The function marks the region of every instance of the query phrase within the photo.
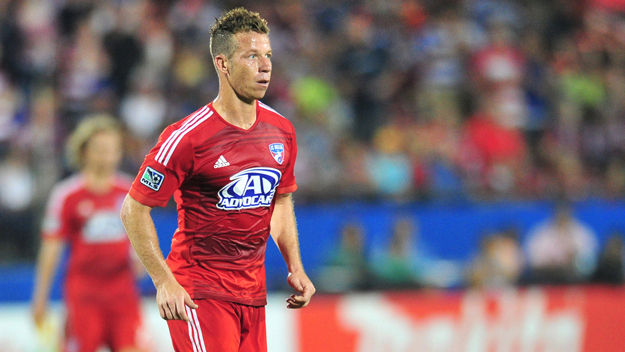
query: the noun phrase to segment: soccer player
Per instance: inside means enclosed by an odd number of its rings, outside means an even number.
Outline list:
[[[70,248],[70,253],[64,291],[67,314],[62,352],[95,352],[104,344],[114,352],[128,352],[139,351],[139,335],[141,323],[139,297],[135,281],[138,268],[145,272],[136,258],[118,215],[131,180],[116,172],[122,156],[122,142],[121,127],[115,119],[103,115],[87,118],[80,123],[67,142],[67,152],[72,165],[79,168],[80,172],[57,185],[50,198],[42,229],[42,241],[37,266],[36,284],[32,304],[32,312],[35,324],[40,328],[45,322],[50,288],[62,253],[67,243]]]
[[[280,250],[289,270],[287,281],[299,294],[287,298],[288,308],[302,308],[308,304],[316,289],[305,273],[300,257],[296,225],[291,194],[297,187],[293,173],[297,151],[295,131],[291,123],[271,108],[259,101],[267,90],[272,70],[271,49],[266,21],[257,14],[238,8],[224,13],[212,28],[210,47],[220,86],[218,95],[214,101],[165,129],[155,147],[147,156],[123,205],[122,218],[133,246],[144,264],[157,289],[157,303],[162,317],[167,320],[175,351],[218,351],[237,352],[266,351],[265,309],[266,293],[264,260],[267,241],[270,233]],[[153,207],[166,205],[172,194],[177,202],[179,228],[174,234],[171,251],[166,262],[160,249],[150,212]]]

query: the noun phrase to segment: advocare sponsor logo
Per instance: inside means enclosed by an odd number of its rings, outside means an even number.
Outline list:
[[[218,193],[220,199],[216,206],[220,209],[225,210],[236,210],[270,206],[274,196],[275,190],[281,179],[281,172],[276,169],[264,167],[257,167],[242,171],[230,177],[231,182],[222,188]]]

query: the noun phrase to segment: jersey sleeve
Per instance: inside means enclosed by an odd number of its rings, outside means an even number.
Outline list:
[[[291,154],[288,158],[288,163],[285,171],[283,175],[279,186],[276,191],[278,194],[282,194],[291,193],[297,190],[297,186],[294,174],[294,168],[297,156],[297,144],[295,131],[293,127],[291,126],[292,131],[291,136],[292,136],[290,152]]]
[[[67,240],[69,236],[71,227],[70,225],[71,219],[70,212],[68,206],[68,195],[61,187],[57,186],[53,191],[48,201],[46,208],[41,230],[42,239],[58,239]]]
[[[184,126],[179,127],[172,125],[162,133],[156,145],[145,158],[142,166],[130,189],[129,194],[132,198],[144,205],[152,207],[159,206],[165,206],[174,193],[192,172],[194,161],[193,147],[189,138],[185,137]]]

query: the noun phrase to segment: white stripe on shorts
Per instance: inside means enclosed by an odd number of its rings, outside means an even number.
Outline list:
[[[197,313],[195,309],[190,309],[192,314],[194,318],[193,321],[195,322],[198,333],[200,338],[199,342],[202,349],[202,351],[206,352],[206,348],[204,343],[203,336],[199,320],[197,316]]]
[[[192,343],[193,351],[194,352],[198,352],[197,349],[197,347],[193,338],[193,334],[190,320],[188,323],[189,334],[191,343]]]
[[[198,337],[198,333],[195,327],[195,325],[193,321],[193,316],[192,316],[190,308],[186,307],[185,307],[187,315],[189,319],[188,323],[189,335],[193,348],[193,352],[205,352],[205,350],[202,350],[199,341]]]

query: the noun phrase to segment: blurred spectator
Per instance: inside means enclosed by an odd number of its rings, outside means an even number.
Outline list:
[[[90,25],[89,21],[82,19],[76,25],[75,39],[66,50],[61,53],[63,57],[60,69],[60,91],[64,99],[64,107],[72,123],[92,109],[97,94],[105,88],[110,66],[102,40]]]
[[[0,143],[5,143],[9,138],[17,133],[19,127],[18,114],[20,96],[19,92],[4,73],[0,69]]]
[[[29,165],[29,157],[26,150],[13,145],[7,156],[0,164],[0,258],[7,260],[14,260],[20,257],[26,257],[32,255],[33,248],[31,244],[33,240],[33,223],[34,217],[32,211],[35,194],[35,180]]]
[[[367,160],[366,165],[369,177],[372,181],[376,191],[381,194],[398,198],[406,197],[412,189],[412,172],[408,157],[402,152],[405,147],[405,135],[400,126],[396,124],[392,124],[379,129],[374,138],[374,153],[370,154]]]
[[[17,212],[25,210],[30,206],[33,199],[35,191],[34,179],[28,164],[29,158],[26,151],[18,147],[12,147],[7,157],[0,166],[0,204],[3,209]]]
[[[538,144],[545,130],[548,126],[550,114],[550,103],[549,98],[550,90],[553,89],[550,79],[550,73],[547,58],[547,52],[545,44],[546,39],[542,37],[538,30],[530,30],[523,35],[522,42],[522,48],[526,55],[525,75],[523,77],[523,83],[525,90],[525,98],[527,105],[527,121],[525,125],[526,136],[529,148],[534,158],[540,157],[538,148]]]
[[[411,126],[407,131],[408,154],[411,160],[413,185],[418,196],[432,197],[430,199],[458,199],[458,195],[463,193],[464,181],[462,177],[461,169],[458,164],[459,155],[459,146],[461,142],[461,136],[458,129],[459,121],[449,116],[444,110],[436,114],[429,120]]]
[[[473,68],[475,75],[475,82],[478,89],[482,92],[493,97],[490,102],[499,113],[493,116],[498,124],[507,129],[520,128],[525,128],[527,121],[526,105],[522,85],[526,61],[524,54],[517,45],[511,28],[502,23],[497,22],[490,25],[490,44],[476,53],[473,59]]]
[[[531,273],[531,280],[544,283],[565,283],[578,282],[589,279],[596,267],[598,254],[598,245],[595,232],[573,217],[572,210],[569,205],[560,204],[556,208],[553,218],[546,221],[529,232],[525,246]]]
[[[15,81],[22,83],[32,80],[49,79],[52,75],[57,66],[56,57],[58,50],[58,33],[56,29],[55,16],[55,6],[54,2],[31,0],[28,0],[19,2],[17,20],[23,33],[16,33],[17,38],[21,39],[24,46],[22,50],[17,50],[11,55],[20,59],[19,70],[22,76]]]
[[[491,192],[498,194],[510,194],[520,180],[517,179],[527,153],[526,144],[522,133],[517,129],[503,124],[501,116],[507,114],[502,109],[502,104],[497,95],[485,95],[480,110],[468,120],[464,128],[465,138],[464,153],[474,152],[466,159],[471,160],[467,165],[476,165],[467,168],[467,172],[477,172],[476,177],[482,182],[478,186],[480,191]]]
[[[411,217],[400,217],[395,220],[391,234],[389,238],[390,242],[386,248],[380,248],[373,250],[371,264],[372,269],[375,276],[377,286],[383,288],[412,288],[427,285],[433,267],[434,259],[427,248],[419,239],[419,227]]]
[[[352,105],[355,113],[354,135],[358,140],[369,141],[380,123],[382,106],[384,102],[379,99],[381,90],[376,89],[376,82],[381,78],[383,73],[388,70],[389,54],[388,42],[381,35],[381,30],[376,25],[375,18],[369,13],[354,11],[348,14],[345,23],[345,42],[339,55],[337,55],[339,78],[350,96]]]
[[[342,227],[340,235],[340,242],[334,251],[332,251],[327,262],[322,270],[317,282],[317,289],[328,292],[340,292],[366,289],[370,287],[371,283],[371,278],[369,269],[366,260],[364,245],[364,237],[362,227],[354,223],[349,223]]]
[[[359,142],[345,139],[339,143],[338,150],[339,158],[341,162],[342,169],[338,180],[338,184],[344,196],[349,197],[354,197],[366,195],[370,195],[374,193],[372,182],[367,167],[367,149],[365,145]]]
[[[487,38],[479,26],[465,17],[461,16],[461,12],[458,6],[450,5],[450,7],[442,10],[440,14],[436,14],[426,22],[417,39],[415,51],[420,58],[423,72],[422,87],[419,91],[428,107],[435,112],[445,110],[451,119],[460,119],[460,94],[462,94],[467,75],[465,68],[465,59],[471,53],[487,43]]]
[[[128,87],[129,79],[133,70],[142,59],[143,53],[143,46],[136,37],[136,33],[137,29],[140,25],[140,19],[132,15],[137,15],[141,16],[140,9],[136,9],[131,5],[124,7],[120,6],[116,15],[116,22],[115,26],[112,30],[105,34],[101,40],[110,60],[110,72],[109,77],[113,85],[118,97],[122,97],[126,94]],[[136,2],[135,6],[141,7],[141,2]]]
[[[625,246],[622,233],[614,232],[609,238],[599,258],[597,267],[592,278],[594,282],[614,284],[623,284],[625,281]]]
[[[133,135],[149,141],[157,134],[164,122],[167,106],[166,101],[159,90],[157,84],[154,80],[144,76],[136,79],[135,86],[120,104],[120,115],[132,134]]]
[[[518,235],[512,230],[507,231],[498,232],[485,236],[482,240],[480,246],[480,252],[469,268],[469,274],[468,281],[471,286],[476,287],[484,287],[488,288],[497,287],[503,287],[518,284],[524,269],[524,262],[523,253],[519,242]]]

